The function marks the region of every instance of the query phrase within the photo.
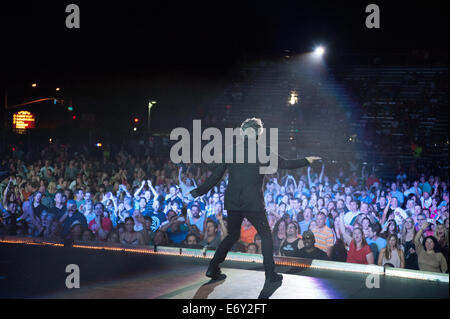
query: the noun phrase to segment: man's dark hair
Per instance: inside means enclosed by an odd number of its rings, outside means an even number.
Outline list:
[[[315,243],[315,237],[314,233],[310,230],[306,230],[303,234],[302,237],[303,235],[303,239],[306,235],[310,235],[314,241]]]
[[[317,220],[317,218],[319,215],[323,215],[325,217],[325,221],[327,217],[325,213],[321,211],[317,213],[315,217],[315,220]]]
[[[104,204],[100,202],[96,202],[93,207],[95,208],[97,205],[101,205],[104,211],[105,209],[105,208]]]
[[[380,223],[373,223],[369,226],[373,232],[378,236],[381,231],[382,227],[381,227]]]
[[[66,190],[68,191],[68,196],[67,200],[72,199],[74,198],[74,194],[73,194],[72,190],[68,189],[70,190]],[[65,196],[64,193],[63,196]]]
[[[359,208],[360,205],[359,204],[359,201],[354,199],[353,198],[350,202],[350,203],[355,202]]]
[[[208,218],[205,223],[206,226],[208,223],[212,223],[214,225],[215,229],[218,229],[218,225],[213,219],[209,218]]]

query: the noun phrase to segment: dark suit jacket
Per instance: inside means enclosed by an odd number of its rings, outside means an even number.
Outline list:
[[[228,183],[225,194],[225,198],[224,209],[228,211],[236,210],[243,211],[265,211],[263,191],[263,186],[264,174],[260,174],[259,170],[260,166],[268,166],[268,163],[264,165],[259,160],[258,153],[256,153],[256,163],[248,163],[248,149],[247,142],[244,142],[244,149],[245,155],[243,163],[236,163],[236,146],[239,144],[234,144],[229,147],[233,147],[233,163],[225,163],[224,155],[222,161],[213,172],[211,176],[206,179],[205,182],[192,191],[191,194],[195,197],[205,194],[220,181],[227,168],[229,173]],[[270,152],[278,157],[278,168],[285,169],[294,169],[310,165],[306,159],[287,160],[272,151],[269,147],[265,147],[267,155]],[[255,151],[258,152],[258,146]]]

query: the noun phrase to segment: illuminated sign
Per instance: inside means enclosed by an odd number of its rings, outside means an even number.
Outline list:
[[[35,128],[35,124],[36,120],[35,115],[28,111],[20,111],[13,114],[13,128],[16,129],[26,129]]]

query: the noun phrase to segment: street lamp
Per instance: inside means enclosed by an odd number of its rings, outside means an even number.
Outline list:
[[[148,107],[148,132],[150,132],[150,116],[151,108],[158,102],[154,101],[150,101],[152,102],[149,102]]]

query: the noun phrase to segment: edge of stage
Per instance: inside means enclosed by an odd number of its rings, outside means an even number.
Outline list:
[[[119,244],[78,242],[65,246],[62,242],[32,238],[11,236],[0,239],[0,260],[5,267],[0,273],[0,298],[22,298],[107,299],[111,298],[128,299],[242,299],[270,298],[275,299],[412,299],[421,298],[448,299],[449,274],[444,274],[368,265],[284,257],[275,257],[278,271],[284,274],[282,285],[268,287],[264,280],[264,271],[261,255],[230,252],[221,267],[227,278],[216,282],[211,281],[203,274],[215,251],[206,251],[197,249],[155,246],[132,246]],[[81,287],[77,289],[68,289],[64,283],[68,275],[65,271],[66,264],[76,264],[80,266]]]

